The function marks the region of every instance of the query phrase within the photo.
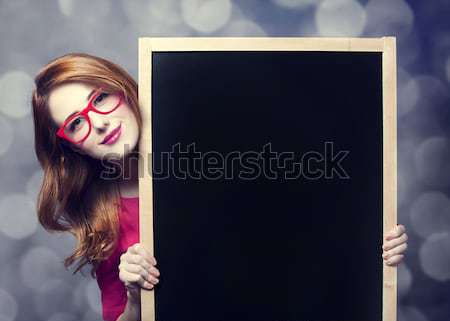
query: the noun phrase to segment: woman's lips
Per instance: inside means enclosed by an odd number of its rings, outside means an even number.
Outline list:
[[[111,144],[115,143],[120,136],[121,134],[121,124],[113,130],[110,134],[108,134],[102,142],[101,144],[111,145]]]

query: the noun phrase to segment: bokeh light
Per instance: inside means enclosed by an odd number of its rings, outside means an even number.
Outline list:
[[[416,168],[418,175],[424,183],[431,187],[442,187],[450,185],[450,141],[445,137],[435,136],[437,137],[431,137],[422,142],[418,147],[415,153],[415,158]]]
[[[230,0],[181,0],[182,16],[186,24],[198,32],[203,33],[211,33],[218,30],[225,25],[230,18],[232,10],[232,4]]]
[[[330,37],[341,36],[355,37],[362,34],[366,21],[366,14],[364,9],[358,1],[352,0],[326,0],[321,2],[317,9],[315,17],[317,28],[321,36],[332,36]]]
[[[12,118],[18,118],[25,117],[30,111],[30,101],[31,93],[34,87],[34,82],[30,75],[22,71],[14,70],[15,71],[10,71],[0,76],[0,112]]]
[[[411,31],[414,24],[414,14],[408,3],[404,0],[370,0],[365,7],[368,19],[364,33],[371,36],[390,36],[403,37],[408,35]]]
[[[435,233],[429,236],[421,246],[419,252],[420,263],[424,273],[434,280],[443,282],[450,280],[450,236],[449,232],[444,232],[440,233]]]
[[[411,222],[415,232],[422,237],[425,238],[436,232],[444,232],[450,230],[450,200],[445,194],[439,191],[430,191],[422,194],[414,201],[411,207]]]
[[[36,230],[37,226],[37,221],[35,213],[35,209],[33,203],[28,196],[20,194],[4,195],[0,200],[0,232],[9,237],[18,240],[26,238],[33,234]]]
[[[59,8],[62,14],[66,16],[71,16],[73,12],[73,7],[74,5],[73,0],[58,0],[58,2]]]

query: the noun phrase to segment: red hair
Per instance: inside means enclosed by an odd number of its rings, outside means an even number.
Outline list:
[[[100,175],[103,166],[100,161],[74,151],[73,146],[56,135],[57,127],[50,115],[48,105],[49,94],[56,87],[66,83],[77,82],[91,85],[113,91],[121,91],[136,118],[141,133],[142,121],[138,105],[137,84],[126,71],[117,65],[104,59],[86,54],[76,53],[65,55],[53,60],[40,70],[35,79],[36,87],[32,94],[32,101],[36,155],[44,173],[43,179],[37,202],[37,213],[40,224],[49,232],[68,231],[76,237],[77,245],[73,253],[63,261],[66,268],[78,261],[74,274],[87,264],[92,264],[91,274],[93,278],[99,263],[109,257],[117,244],[118,228],[119,195],[117,184],[113,181],[101,180]]]

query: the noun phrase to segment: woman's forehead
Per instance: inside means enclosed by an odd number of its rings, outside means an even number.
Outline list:
[[[74,112],[79,111],[86,107],[89,100],[90,95],[95,88],[91,85],[80,83],[65,83],[51,90],[49,97],[48,105],[50,114],[54,121],[60,126],[66,118]]]

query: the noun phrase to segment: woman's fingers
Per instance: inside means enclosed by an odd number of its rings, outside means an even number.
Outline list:
[[[139,284],[142,287],[148,289],[153,289],[154,285],[150,282],[147,281],[142,275],[130,272],[125,269],[122,268],[119,273],[119,277],[128,289],[128,287],[134,288],[133,287],[133,283]]]
[[[155,267],[151,267],[149,271],[150,273],[156,277],[159,277],[160,275],[160,274],[159,270]]]
[[[135,284],[147,289],[151,289],[160,282],[158,278],[160,274],[158,269],[153,265],[156,264],[156,259],[146,250],[142,244],[136,243],[128,248],[127,252],[121,255],[119,268],[120,272],[119,274],[120,278],[125,284],[126,286],[132,288]]]
[[[390,240],[398,237],[402,235],[406,230],[404,226],[402,225],[397,225],[387,234],[385,238],[386,240]]]
[[[142,266],[148,269],[152,266],[151,262],[144,257],[140,255],[136,254],[132,254],[131,252],[127,252],[121,256],[121,262],[124,261],[125,261],[130,264],[137,264]]]
[[[407,243],[403,243],[395,247],[388,251],[387,251],[383,254],[383,258],[386,260],[394,256],[399,254],[403,254],[406,251],[407,247]]]
[[[401,236],[390,240],[391,241],[386,241],[383,245],[383,250],[386,251],[390,250],[398,246],[403,243],[407,243],[406,242],[408,239],[408,237],[406,233],[403,233]]]
[[[160,273],[158,269],[150,264],[146,259],[141,256],[136,254],[126,253],[121,256],[121,262],[125,262],[129,264],[134,264],[142,266],[144,268],[150,272],[148,273],[150,273],[156,277],[160,276]]]
[[[393,256],[386,261],[386,264],[390,266],[395,266],[401,263],[404,257],[404,255],[402,254],[398,254]]]
[[[141,275],[141,276],[149,282],[153,284],[156,284],[160,281],[153,275],[152,275],[148,269],[144,269],[142,266],[134,264],[123,264],[122,267],[124,269],[128,272]]]
[[[152,267],[154,265],[151,261],[144,257],[139,254],[132,254],[131,252],[127,252],[121,255],[121,261],[125,260],[126,261],[129,263],[134,264],[138,264],[143,266],[148,269]]]
[[[130,253],[136,254],[141,256],[148,260],[152,265],[157,265],[157,261],[156,260],[144,246],[140,243],[137,243],[130,247]]]

